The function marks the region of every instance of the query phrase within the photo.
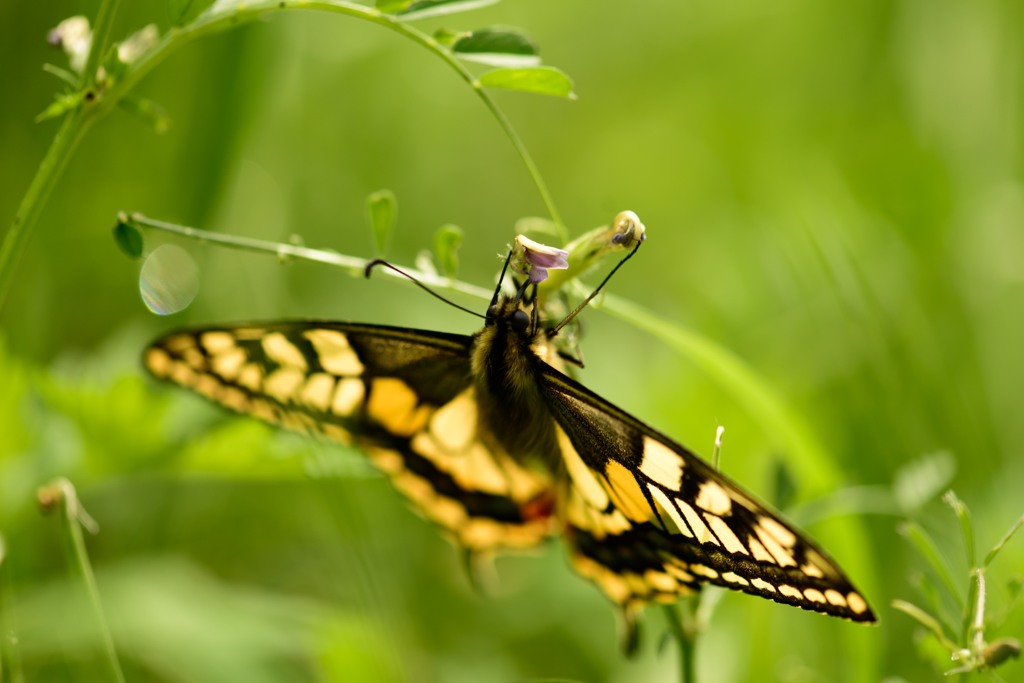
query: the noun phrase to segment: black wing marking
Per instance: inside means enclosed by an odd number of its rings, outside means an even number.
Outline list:
[[[534,544],[553,531],[553,491],[549,476],[520,466],[478,430],[477,405],[471,384],[469,356],[470,337],[445,333],[346,323],[300,321],[280,323],[230,326],[173,333],[155,342],[145,353],[145,366],[156,376],[183,385],[228,408],[286,428],[359,445],[424,516],[436,522],[472,551]]]
[[[714,470],[694,454],[554,369],[547,369],[542,380],[543,393],[559,426],[559,441],[572,484],[565,513],[577,568],[594,581],[615,601],[627,607],[652,600],[669,601],[698,589],[701,583],[712,583],[806,609],[867,623],[876,620],[867,603],[834,562],[808,538],[734,482]]]

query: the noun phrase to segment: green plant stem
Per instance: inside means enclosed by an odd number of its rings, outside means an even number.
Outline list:
[[[700,592],[690,599],[686,599],[675,604],[663,606],[663,610],[669,625],[670,631],[679,648],[679,656],[680,682],[685,683],[696,683],[695,665],[696,651],[696,638],[699,632],[696,617]]]
[[[40,489],[38,496],[40,504],[45,512],[55,508],[59,509],[64,528],[68,550],[74,559],[78,576],[86,591],[95,622],[103,643],[106,674],[105,680],[124,683],[124,678],[110,632],[106,622],[96,582],[88,556],[82,531],[82,525],[96,525],[80,506],[75,489],[68,480],[61,478]]]
[[[64,118],[25,195],[14,217],[0,249],[0,308],[1,310],[11,287],[16,268],[41,211],[87,127],[89,119],[80,108],[71,112]]]
[[[120,0],[102,0],[92,27],[92,39],[90,49],[82,75],[83,84],[86,90],[94,89],[99,79],[99,67],[108,46],[111,30]]]
[[[222,245],[242,250],[271,255],[281,258],[295,258],[343,268],[362,276],[371,260],[316,249],[206,231],[149,218],[140,213],[119,216],[119,222],[140,230],[156,230],[203,242]],[[492,291],[464,282],[402,266],[402,270],[427,286],[456,291],[486,301],[492,297]],[[404,280],[403,276],[388,268],[381,268],[374,272]]]
[[[185,27],[170,29],[153,47],[134,62],[120,80],[88,98],[67,114],[20,205],[0,251],[0,310],[6,300],[18,262],[45,203],[80,139],[91,123],[105,115],[130,93],[140,80],[176,50],[201,37],[251,21],[271,12],[290,10],[318,10],[356,17],[398,33],[429,50],[451,67],[477,94],[505,132],[520,156],[564,242],[567,233],[551,195],[533,159],[508,119],[487,92],[477,84],[471,72],[447,49],[430,36],[410,26],[399,19],[370,7],[340,0],[262,0],[236,6],[222,12],[206,12]],[[87,66],[83,78],[87,89],[94,88],[97,68],[105,48],[100,41],[106,41],[119,0],[104,0],[100,7]]]

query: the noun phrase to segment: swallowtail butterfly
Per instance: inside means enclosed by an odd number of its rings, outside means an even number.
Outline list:
[[[496,291],[482,329],[472,336],[360,323],[302,321],[219,326],[172,333],[156,341],[145,351],[144,364],[153,375],[190,389],[227,408],[285,428],[358,445],[423,515],[439,525],[456,543],[473,554],[533,546],[552,536],[561,535],[569,545],[573,566],[623,609],[631,626],[635,612],[647,602],[671,602],[710,583],[809,610],[861,622],[876,621],[866,600],[827,554],[765,504],[683,446],[587,389],[566,374],[554,334],[540,322],[535,282],[529,280],[512,296]]]

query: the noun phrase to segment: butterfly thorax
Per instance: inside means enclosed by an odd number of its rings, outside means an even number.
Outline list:
[[[484,328],[474,336],[471,352],[471,367],[483,430],[490,433],[510,456],[524,464],[540,462],[550,471],[557,470],[559,455],[551,412],[542,393],[539,378],[545,363],[536,350],[543,337],[532,326],[529,315],[518,303],[504,296],[488,312],[488,321]]]

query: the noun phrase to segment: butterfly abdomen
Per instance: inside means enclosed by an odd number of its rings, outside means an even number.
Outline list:
[[[549,472],[559,471],[560,452],[556,441],[553,417],[541,393],[539,380],[544,362],[533,349],[533,336],[530,331],[517,328],[511,321],[512,315],[519,308],[508,300],[500,302],[494,318],[474,338],[471,354],[471,366],[479,409],[479,418],[483,432],[491,435],[505,452],[524,465],[540,464]]]

